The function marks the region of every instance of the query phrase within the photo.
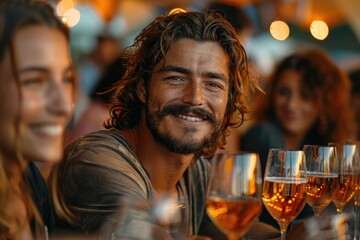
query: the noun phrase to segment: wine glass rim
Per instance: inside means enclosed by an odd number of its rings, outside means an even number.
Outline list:
[[[235,150],[233,151],[220,151],[214,154],[215,155],[244,155],[251,154],[255,154],[259,155],[258,154],[257,152],[250,151],[238,150],[240,151]]]
[[[306,144],[302,147],[306,148],[304,147],[317,147],[328,148],[332,148],[335,146],[323,145],[310,144]]]
[[[356,147],[357,145],[353,143],[335,143],[331,142],[330,141],[329,146],[342,147]]]
[[[277,151],[292,152],[303,152],[303,150],[301,149],[292,149],[278,148],[272,148],[268,150],[271,151]]]

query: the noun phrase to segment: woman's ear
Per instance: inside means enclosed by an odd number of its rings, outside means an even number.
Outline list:
[[[146,90],[144,80],[140,80],[139,82],[138,80],[137,87],[137,95],[141,102],[145,103],[146,101]]]

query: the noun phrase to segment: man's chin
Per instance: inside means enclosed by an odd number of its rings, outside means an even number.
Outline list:
[[[194,139],[178,138],[170,138],[172,139],[167,138],[163,138],[161,139],[157,139],[157,141],[166,147],[169,151],[180,154],[193,154],[197,152],[202,151],[206,145],[206,141],[202,140],[194,141]]]

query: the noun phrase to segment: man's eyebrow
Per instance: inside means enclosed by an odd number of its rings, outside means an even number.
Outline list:
[[[167,65],[160,69],[160,72],[177,72],[189,75],[192,74],[192,71],[188,69],[181,67],[171,65]],[[227,81],[228,78],[227,77],[225,74],[214,72],[208,71],[201,74],[203,75],[210,78],[220,79],[224,81]]]
[[[171,65],[167,65],[160,69],[160,72],[177,72],[185,74],[189,74],[188,75],[192,73],[190,70],[185,68]]]
[[[204,75],[211,78],[218,79],[223,80],[221,81],[227,82],[228,78],[225,74],[214,72],[205,72]]]

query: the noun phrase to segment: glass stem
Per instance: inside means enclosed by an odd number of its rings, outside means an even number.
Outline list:
[[[312,209],[314,210],[314,214],[317,218],[321,218],[321,213],[322,209]]]
[[[342,212],[342,208],[337,208],[337,214],[341,214]]]
[[[281,229],[280,233],[281,231],[281,240],[286,240],[286,231],[282,231]]]
[[[281,236],[281,240],[285,240],[286,239],[286,235],[288,224],[289,223],[283,222],[281,223],[279,223]]]
[[[359,226],[360,228],[359,224],[360,216],[359,217],[360,212],[359,209],[360,211],[359,201],[357,200],[355,200],[354,209],[355,215],[354,232],[354,240],[358,240],[360,239],[359,234]]]

